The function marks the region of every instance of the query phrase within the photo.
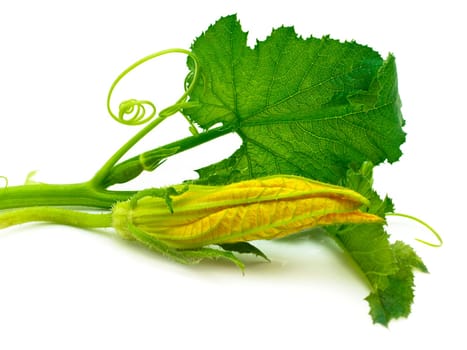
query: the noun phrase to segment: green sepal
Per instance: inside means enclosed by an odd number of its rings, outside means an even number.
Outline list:
[[[204,247],[197,249],[184,250],[172,248],[141,230],[132,225],[129,228],[133,238],[147,247],[179,263],[186,264],[194,264],[198,263],[204,259],[211,259],[216,260],[221,258],[230,261],[243,271],[245,267],[244,263],[239,259],[230,251],[224,251],[208,247]]]
[[[270,259],[259,249],[253,245],[247,242],[238,242],[234,243],[230,243],[220,244],[219,246],[225,250],[239,253],[244,254],[254,254],[254,255],[262,258],[269,262],[270,262]]]
[[[156,197],[164,199],[170,212],[174,213],[173,206],[172,196],[176,196],[182,194],[188,190],[188,184],[179,189],[174,188],[176,187],[154,188],[146,189],[138,192],[131,198],[130,203],[130,207],[134,209],[137,205],[137,202],[141,199],[145,197]]]

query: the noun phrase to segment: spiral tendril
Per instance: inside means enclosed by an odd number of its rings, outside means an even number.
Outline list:
[[[175,53],[180,53],[188,56],[194,61],[194,69],[188,73],[184,83],[185,87],[185,92],[174,104],[166,108],[159,113],[160,118],[165,118],[176,113],[182,109],[190,105],[187,99],[198,77],[198,61],[195,55],[190,51],[183,49],[174,48],[157,52],[147,56],[137,61],[122,72],[115,80],[112,84],[107,97],[107,108],[111,117],[118,122],[127,125],[141,125],[146,123],[156,116],[157,110],[154,104],[148,100],[127,99],[119,104],[118,114],[114,113],[110,106],[111,97],[116,86],[127,74],[140,65],[152,59],[166,54]],[[196,129],[190,120],[186,119],[190,124],[190,132],[196,132]]]

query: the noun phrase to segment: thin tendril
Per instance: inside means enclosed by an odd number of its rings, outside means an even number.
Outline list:
[[[142,64],[150,60],[166,54],[175,53],[180,53],[185,54],[192,58],[194,65],[194,71],[189,73],[185,81],[185,92],[177,102],[161,111],[159,115],[162,119],[176,113],[189,105],[187,98],[191,92],[198,77],[198,61],[193,53],[184,49],[174,48],[157,52],[147,56],[137,61],[122,72],[115,80],[112,84],[108,93],[107,100],[107,108],[111,117],[118,122],[127,125],[140,125],[144,124],[155,117],[157,112],[154,103],[148,100],[127,99],[119,104],[119,110],[117,115],[112,110],[110,104],[113,92],[118,83],[130,72]],[[190,131],[194,127],[191,121],[187,119],[190,124]]]
[[[387,216],[395,216],[404,217],[413,220],[427,228],[437,239],[439,243],[432,243],[421,239],[415,238],[418,242],[425,244],[432,247],[440,247],[443,245],[443,241],[439,233],[433,228],[428,224],[420,219],[410,215],[401,213],[386,213]]]

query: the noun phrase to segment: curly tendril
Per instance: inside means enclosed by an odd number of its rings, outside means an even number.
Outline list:
[[[435,237],[438,241],[437,243],[433,243],[417,238],[415,238],[415,240],[426,245],[433,247],[440,247],[444,244],[442,238],[438,232],[432,227],[427,223],[418,218],[411,215],[406,214],[402,213],[386,213],[387,216],[395,216],[407,218],[416,222],[422,225],[430,231]]]
[[[141,59],[136,62],[123,71],[112,84],[107,97],[107,109],[112,118],[120,123],[127,125],[140,125],[149,122],[137,133],[113,154],[97,172],[90,182],[97,187],[102,186],[106,183],[106,179],[111,175],[112,170],[120,159],[136,144],[150,132],[168,117],[187,107],[192,107],[197,104],[187,101],[194,87],[199,75],[199,64],[195,55],[190,51],[183,49],[174,48],[157,52]],[[147,100],[142,100],[130,99],[120,103],[118,114],[113,113],[110,104],[113,91],[122,78],[135,68],[149,60],[170,53],[181,53],[187,55],[191,60],[192,68],[185,79],[184,84],[185,93],[172,105],[162,110],[156,118],[156,109],[153,103]],[[190,125],[189,129],[194,136],[199,133],[190,118],[185,115],[184,116]],[[148,169],[150,169],[155,165],[151,165]],[[151,112],[147,115],[149,109]],[[158,159],[158,163],[162,160]]]
[[[186,100],[191,92],[198,77],[198,73],[199,67],[197,57],[191,52],[185,49],[173,48],[154,53],[139,60],[123,71],[115,80],[112,84],[108,93],[107,102],[107,108],[111,117],[118,122],[127,125],[141,125],[146,123],[155,117],[157,112],[155,105],[151,101],[147,100],[128,99],[119,104],[119,110],[117,114],[112,111],[110,103],[113,92],[117,84],[131,71],[142,64],[150,60],[166,54],[179,53],[189,56],[194,61],[194,69],[187,76],[185,80],[185,92],[176,103],[166,108],[159,113],[160,117],[164,118],[174,114],[191,104]],[[190,129],[193,133],[196,130],[189,119]]]

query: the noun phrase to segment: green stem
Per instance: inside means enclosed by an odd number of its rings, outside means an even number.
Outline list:
[[[176,150],[169,155],[177,154],[232,132],[230,128],[220,127],[192,136],[188,137],[144,153],[142,155],[131,158],[114,166],[114,159],[125,152],[139,136],[135,136],[134,140],[128,143],[106,163],[90,182],[74,184],[41,184],[14,186],[7,186],[0,190],[0,210],[26,207],[47,206],[76,206],[109,209],[117,202],[126,200],[134,195],[137,191],[111,191],[103,189],[115,184],[129,181],[135,178],[143,171],[148,169],[146,163],[160,162],[167,158],[167,149]],[[139,134],[144,131],[145,127]]]
[[[105,188],[104,182],[106,178],[109,174],[117,162],[138,142],[146,135],[151,131],[165,119],[164,117],[158,117],[142,129],[135,135],[116,152],[101,168],[95,175],[91,180],[92,185],[101,188]]]
[[[106,176],[102,185],[106,188],[118,183],[125,183],[137,177],[145,170],[153,170],[166,159],[171,156],[175,155],[232,132],[234,128],[221,126],[217,128],[211,129],[196,135],[191,136],[168,144],[146,152],[134,157],[128,159],[114,166]]]
[[[193,104],[186,101],[198,77],[198,62],[195,56],[189,51],[182,49],[168,49],[148,56],[136,62],[119,75],[112,85],[108,94],[107,107],[110,114],[113,118],[122,123],[132,125],[139,125],[146,122],[151,121],[114,153],[96,173],[92,179],[84,183],[72,184],[40,184],[16,186],[9,186],[6,178],[0,176],[5,182],[5,187],[0,190],[0,210],[15,209],[0,213],[0,228],[31,221],[50,221],[70,225],[85,227],[106,227],[110,225],[108,215],[87,214],[79,211],[61,208],[50,208],[54,207],[78,207],[111,209],[116,202],[126,200],[135,194],[135,191],[107,191],[109,185],[116,183],[108,180],[115,173],[114,168],[124,155],[137,143],[169,116]],[[126,74],[146,61],[170,53],[179,53],[187,55],[192,59],[194,66],[190,76],[190,82],[186,84],[186,88],[183,94],[176,103],[160,112],[158,117],[153,119],[156,115],[156,108],[152,102],[132,99],[122,102],[119,107],[119,113],[115,116],[110,107],[110,102],[114,88]],[[133,171],[132,167],[127,168],[124,164],[118,168],[117,174],[124,173],[116,178],[128,177],[127,173]],[[148,106],[153,112],[148,116],[145,115]],[[187,118],[191,126],[191,130],[196,131],[190,119]],[[170,156],[174,151],[166,152],[165,157]],[[154,164],[150,158],[150,167],[155,168]],[[145,166],[145,160],[143,156],[141,164]]]
[[[0,229],[1,229],[29,222],[48,222],[84,228],[93,228],[112,227],[112,213],[106,213],[92,214],[68,209],[45,207],[32,207],[30,208],[24,208],[6,211],[0,213]]]
[[[220,127],[192,136],[188,137],[144,153],[138,156],[129,159],[114,166],[114,158],[118,157],[120,153],[124,154],[127,148],[131,147],[133,142],[137,142],[137,136],[112,157],[101,169],[90,182],[74,184],[41,184],[14,186],[7,186],[0,190],[0,210],[25,207],[44,206],[82,206],[96,208],[111,208],[115,202],[126,200],[134,195],[136,191],[111,191],[103,189],[118,183],[122,183],[132,180],[148,167],[143,160],[149,162],[160,162],[167,158],[167,149],[175,150],[171,155],[177,154],[232,132],[231,128]],[[145,127],[140,133],[144,131]]]
[[[112,207],[115,202],[126,200],[136,192],[130,191],[111,191],[96,189],[90,182],[77,184],[40,184],[16,186],[6,187],[0,190],[0,210],[26,207],[49,206],[78,206],[107,209]]]

